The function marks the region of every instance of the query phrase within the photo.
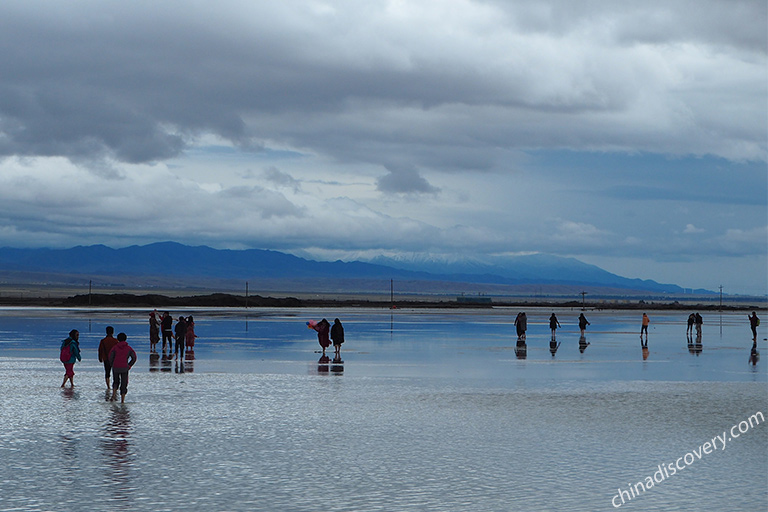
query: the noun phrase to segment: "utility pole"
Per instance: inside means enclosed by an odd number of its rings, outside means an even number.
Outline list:
[[[582,296],[582,311],[585,311],[585,295],[588,293],[584,291],[580,292],[580,293]]]
[[[88,303],[89,307],[91,305],[92,297],[92,280],[89,280],[89,288]]]
[[[391,309],[395,308],[394,307],[393,287],[393,279],[391,279],[390,282],[390,293]]]
[[[722,311],[722,293],[723,287],[721,284],[719,287],[720,294],[719,295],[720,300],[719,311]]]
[[[248,281],[246,281],[245,286],[245,307],[247,310],[248,306],[248,298],[249,294],[248,285]]]

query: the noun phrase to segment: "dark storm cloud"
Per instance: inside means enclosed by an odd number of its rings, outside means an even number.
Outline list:
[[[641,51],[621,56],[631,45],[728,44],[732,51],[765,53],[763,2],[706,3],[672,2],[632,5],[598,2],[584,6],[571,2],[455,2],[455,12],[421,8],[421,4],[282,2],[274,5],[229,1],[210,6],[189,3],[9,2],[0,7],[0,155],[60,155],[72,158],[109,158],[132,163],[163,160],[177,155],[203,134],[212,133],[244,149],[261,150],[264,140],[278,140],[338,157],[385,165],[390,146],[398,146],[410,164],[443,168],[440,147],[460,147],[477,154],[497,148],[639,146],[647,150],[734,154],[736,145],[746,146],[745,157],[756,158],[766,145],[751,135],[728,134],[717,148],[695,138],[702,135],[686,128],[675,140],[678,150],[665,145],[666,137],[648,132],[632,107],[638,100],[636,74],[664,97],[665,78],[647,74],[664,71]],[[478,162],[458,163],[463,168],[487,168],[494,163],[478,156]],[[372,150],[365,153],[353,149],[368,142]],[[715,121],[715,131],[727,131],[720,121]],[[582,46],[569,44],[569,36],[576,37]]]

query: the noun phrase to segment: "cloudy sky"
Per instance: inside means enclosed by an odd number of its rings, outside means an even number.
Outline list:
[[[367,258],[378,254],[484,258],[538,252],[574,257],[622,275],[737,293],[765,294],[768,284],[768,51],[765,0],[522,1],[506,0],[358,0],[204,1],[6,0],[0,3],[0,247],[67,247],[100,243],[115,247],[169,240],[222,248],[268,248],[321,259]]]

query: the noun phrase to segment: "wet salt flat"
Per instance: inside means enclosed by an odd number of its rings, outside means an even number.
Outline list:
[[[759,411],[768,415],[767,360],[748,365],[751,337],[745,313],[705,314],[701,343],[685,338],[685,313],[650,312],[649,352],[644,361],[639,341],[640,313],[588,311],[587,348],[579,351],[578,311],[556,311],[564,329],[558,331],[559,350],[551,356],[548,311],[528,310],[527,358],[516,357],[513,321],[516,309],[406,311],[372,310],[184,310],[171,313],[195,315],[198,341],[193,359],[178,361],[149,358],[145,310],[50,310],[0,309],[0,510],[480,510],[615,510],[614,505],[633,510],[765,510],[768,506],[768,426],[756,422],[722,448],[705,453],[701,446]],[[107,324],[125,332],[140,358],[132,373],[126,405],[106,402],[102,368],[95,350]],[[316,334],[306,328],[305,320],[340,317],[347,332],[342,364],[318,364]],[[80,330],[84,361],[76,365],[75,390],[59,388],[64,371],[57,359],[59,342],[72,327]],[[633,497],[619,494],[680,457],[685,468]]]

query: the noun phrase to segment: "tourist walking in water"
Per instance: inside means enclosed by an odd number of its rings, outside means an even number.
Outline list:
[[[318,341],[322,349],[322,354],[325,355],[326,350],[331,343],[329,338],[329,334],[330,324],[324,317],[322,320],[313,326],[311,326],[318,334]]]
[[[646,313],[643,313],[641,327],[640,340],[641,338],[641,346],[647,347],[648,335],[648,328],[650,320]],[[645,333],[645,344],[642,343],[643,337],[643,333]]]
[[[590,323],[586,318],[583,313],[581,313],[578,320],[579,322],[580,333],[581,337],[584,337],[586,328]]]
[[[695,314],[691,313],[688,318],[687,321],[687,327],[686,334],[692,334],[693,332],[693,328],[695,321]]]
[[[757,338],[757,328],[760,324],[760,320],[757,316],[755,311],[753,311],[750,317],[749,315],[748,318],[750,322],[750,327],[752,331],[753,336],[753,340],[756,344]]]
[[[338,358],[340,357],[340,352],[341,346],[344,342],[344,329],[342,324],[338,318],[336,318],[332,327],[331,326],[330,335],[335,351],[335,357]]]
[[[696,331],[697,337],[701,336],[702,332],[702,328],[703,320],[702,316],[697,312],[695,315],[695,319],[694,320]]]
[[[176,324],[175,329],[175,335],[176,343],[174,351],[174,359],[178,356],[180,352],[183,359],[184,353],[184,347],[186,340],[187,324],[185,318],[182,316],[180,316]]]
[[[525,338],[527,329],[527,317],[525,312],[519,312],[514,322],[518,338]]]
[[[110,380],[112,367],[109,361],[108,357],[111,350],[119,341],[113,337],[114,329],[112,326],[106,326],[106,337],[101,340],[98,349],[98,360],[103,363],[105,371],[105,376],[106,386],[108,390],[111,389]]]
[[[127,392],[129,370],[135,363],[137,359],[135,351],[128,345],[126,334],[121,332],[117,337],[118,342],[112,349],[109,354],[108,358],[112,366],[113,374],[113,391],[111,400],[115,402],[116,398],[117,390],[120,389],[121,399],[121,403],[124,403]]]
[[[65,376],[61,386],[63,389],[68,379],[72,388],[73,387],[74,365],[76,361],[81,361],[81,357],[79,345],[79,331],[75,330],[71,330],[68,337],[61,342],[60,353],[60,359],[64,366],[65,370]]]
[[[562,327],[561,326],[554,312],[552,314],[549,320],[549,326],[551,330],[552,339],[556,339],[556,329],[560,327]]]

